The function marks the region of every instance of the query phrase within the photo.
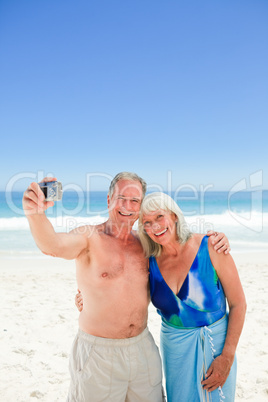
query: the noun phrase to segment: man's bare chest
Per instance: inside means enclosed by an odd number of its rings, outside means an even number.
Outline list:
[[[118,241],[114,241],[114,239],[105,238],[100,239],[98,238],[95,242],[91,242],[91,246],[88,251],[88,255],[84,256],[84,268],[87,268],[88,273],[96,279],[109,280],[114,280],[118,279],[127,280],[148,280],[148,264],[141,247],[138,243],[127,245],[125,245]]]

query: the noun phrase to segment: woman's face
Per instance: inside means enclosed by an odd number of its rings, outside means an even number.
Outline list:
[[[142,223],[145,231],[150,238],[155,242],[161,245],[164,245],[171,241],[177,241],[176,223],[178,220],[177,216],[173,213],[168,212],[164,210],[159,209],[159,210],[143,215]]]

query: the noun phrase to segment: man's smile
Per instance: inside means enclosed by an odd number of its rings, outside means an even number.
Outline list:
[[[119,214],[123,216],[130,216],[133,214],[131,213],[124,213],[120,211],[119,210]]]

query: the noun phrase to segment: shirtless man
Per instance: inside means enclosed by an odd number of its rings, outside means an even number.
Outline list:
[[[53,202],[45,202],[44,196],[37,183],[32,183],[25,192],[23,198],[23,206],[36,244],[44,254],[62,258],[76,260],[78,286],[83,295],[83,309],[79,318],[79,330],[74,342],[70,359],[71,384],[67,402],[96,402],[100,401],[121,402],[159,402],[163,400],[161,362],[157,346],[147,328],[147,322],[149,298],[148,281],[148,267],[140,243],[132,229],[133,224],[138,218],[141,203],[146,191],[146,183],[138,176],[132,173],[119,173],[111,183],[107,199],[109,212],[109,219],[101,225],[80,227],[68,233],[56,233],[45,214],[46,209],[53,206]],[[52,181],[56,178],[46,178],[42,181]],[[219,242],[219,247],[226,241]]]

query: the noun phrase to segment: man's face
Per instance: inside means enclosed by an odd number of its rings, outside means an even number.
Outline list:
[[[134,223],[138,218],[141,204],[142,200],[142,186],[139,181],[123,180],[119,180],[115,186],[114,192],[111,198],[108,195],[108,205],[110,218],[119,225],[127,225],[130,227],[132,227]]]

